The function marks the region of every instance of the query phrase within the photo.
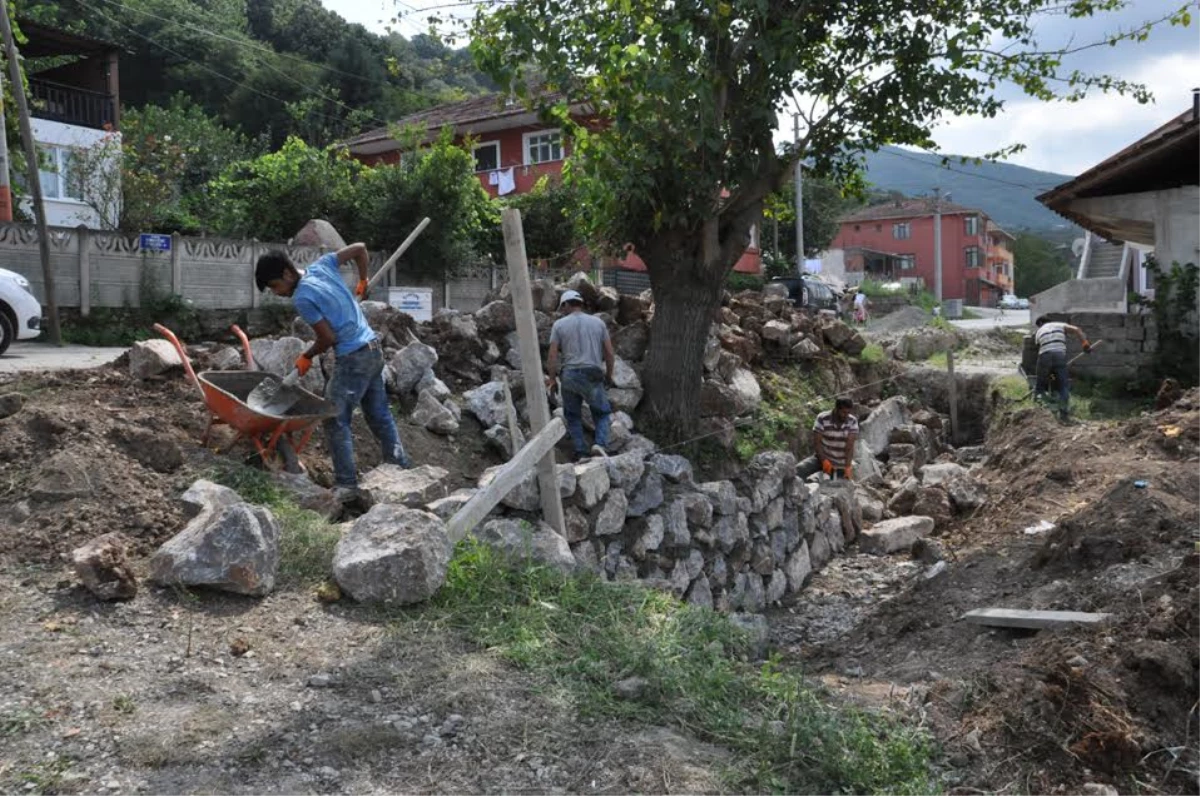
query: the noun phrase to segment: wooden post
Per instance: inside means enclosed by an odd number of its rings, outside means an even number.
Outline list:
[[[520,214],[516,208],[506,208],[502,214],[502,224],[510,282],[511,294],[519,343],[527,405],[529,409],[532,433],[537,436],[551,420],[544,379]],[[561,535],[565,535],[564,515],[557,480],[555,457],[552,447],[538,463],[538,477],[542,510],[545,521]]]
[[[525,446],[525,441],[523,433],[520,427],[519,421],[512,398],[510,389],[507,378],[503,381],[505,404],[505,410],[506,418],[509,430],[512,449],[514,452]]]
[[[12,92],[18,109],[20,130],[27,167],[29,186],[38,233],[40,256],[47,314],[49,322],[49,339],[52,344],[61,346],[62,342],[53,270],[50,262],[49,239],[39,172],[39,161],[33,136],[27,99],[25,93],[19,54],[14,38],[6,0],[0,0],[0,34],[2,34],[9,67]]]
[[[79,283],[80,293],[80,315],[86,317],[90,314],[91,304],[90,252],[91,244],[91,232],[87,226],[80,224],[76,231],[78,246]]]
[[[523,480],[531,466],[552,454],[554,445],[565,433],[565,426],[560,418],[554,418],[504,465],[489,484],[475,493],[471,498],[446,524],[447,533],[453,545],[466,536],[504,497]],[[558,501],[558,492],[556,484],[553,493]]]
[[[957,444],[958,440],[958,419],[957,386],[954,368],[954,351],[951,347],[947,353],[947,364],[949,380],[949,387],[948,391],[950,415],[951,437],[951,444]]]
[[[177,232],[171,234],[171,286],[173,295],[183,297],[182,264],[182,242],[181,235]]]
[[[257,287],[255,277],[255,271],[259,250],[259,246],[257,241],[253,241],[249,247],[250,253],[250,265],[249,269],[250,277],[251,301],[250,308],[254,309],[258,308],[261,302],[261,294]]]

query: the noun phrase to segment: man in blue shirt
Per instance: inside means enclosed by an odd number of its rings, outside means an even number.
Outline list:
[[[327,386],[326,396],[337,407],[337,415],[324,423],[335,474],[335,487],[351,495],[358,485],[351,424],[355,407],[361,405],[366,422],[382,448],[384,462],[409,467],[411,463],[403,447],[389,404],[384,383],[382,349],[375,332],[369,327],[359,304],[367,292],[368,254],[364,243],[354,243],[336,252],[323,255],[301,274],[284,251],[272,251],[260,256],[256,266],[256,285],[261,290],[269,289],[279,297],[292,297],[296,311],[314,330],[316,340],[294,363],[301,377],[311,368],[314,359],[332,347],[337,355],[334,373]],[[352,260],[357,267],[359,279],[354,294],[347,288],[339,272],[339,265]]]

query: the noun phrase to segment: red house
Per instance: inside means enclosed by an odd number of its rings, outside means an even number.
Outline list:
[[[368,165],[399,162],[402,146],[391,134],[394,129],[418,128],[424,130],[424,141],[431,141],[445,126],[453,127],[455,143],[462,145],[470,137],[476,164],[476,174],[484,188],[493,198],[529,192],[543,175],[560,176],[564,161],[571,155],[571,142],[559,129],[542,121],[536,112],[529,111],[520,101],[494,94],[438,106],[404,117],[391,126],[363,133],[344,142],[351,155]],[[761,259],[756,228],[752,233],[751,245],[735,267],[738,272],[757,274],[761,272]],[[571,115],[579,121],[596,121],[598,117],[591,105],[580,103],[571,106]],[[617,263],[622,269],[645,272],[645,263],[633,252]]]
[[[830,247],[844,250],[847,278],[858,273],[862,278],[888,281],[911,278],[921,278],[926,288],[933,290],[936,283],[934,252],[934,205],[932,199],[918,198],[886,203],[865,208],[840,219],[840,229]],[[1012,236],[990,220],[982,211],[942,201],[942,299],[962,299],[969,305],[994,306],[1002,296],[1012,292],[1013,272]]]

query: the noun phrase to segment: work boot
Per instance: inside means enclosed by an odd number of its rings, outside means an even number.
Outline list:
[[[591,447],[590,452],[593,457],[606,458],[608,457],[607,450],[606,452],[605,448],[597,444]]]

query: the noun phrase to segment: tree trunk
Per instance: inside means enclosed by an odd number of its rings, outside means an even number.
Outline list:
[[[720,303],[724,270],[707,267],[701,260],[695,246],[673,246],[664,245],[647,252],[646,260],[655,301],[655,309],[643,376],[645,392],[640,418],[652,427],[661,442],[679,442],[694,432],[699,416],[699,395],[703,374],[703,356],[710,327]]]

